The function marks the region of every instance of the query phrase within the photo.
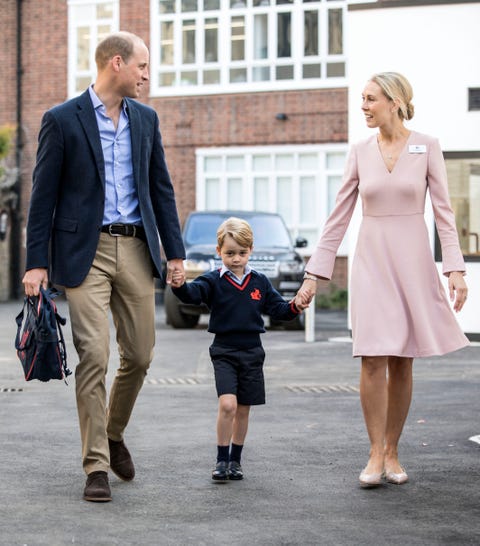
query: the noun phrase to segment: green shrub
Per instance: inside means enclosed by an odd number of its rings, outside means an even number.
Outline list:
[[[346,310],[348,303],[348,291],[345,289],[339,289],[335,284],[331,284],[329,288],[329,292],[327,293],[318,294],[316,297],[316,307],[320,309],[341,310]]]

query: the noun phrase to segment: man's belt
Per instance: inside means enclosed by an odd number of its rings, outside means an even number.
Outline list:
[[[102,225],[101,231],[110,235],[114,237],[124,236],[131,237],[135,237],[140,239],[146,242],[146,237],[144,227],[132,224],[128,224],[114,223],[115,224]]]

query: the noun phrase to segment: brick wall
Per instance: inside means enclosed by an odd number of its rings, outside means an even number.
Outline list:
[[[147,88],[142,102],[148,103],[158,112],[168,165],[176,191],[179,213],[182,220],[195,208],[195,151],[197,147],[220,146],[241,146],[341,142],[347,142],[347,89],[338,89],[185,97],[149,98]],[[23,61],[23,82],[22,129],[24,146],[22,152],[22,208],[25,220],[27,210],[36,151],[38,132],[43,111],[67,99],[67,3],[62,0],[39,2],[35,0],[22,0],[23,32],[22,39]],[[2,18],[0,25],[5,44],[0,53],[5,92],[0,95],[0,122],[6,117],[15,120],[15,2],[0,0]],[[148,0],[120,1],[120,28],[141,35],[148,45],[150,29]],[[277,113],[285,113],[289,117],[285,122],[275,119]],[[343,286],[343,271],[339,267],[337,286]]]

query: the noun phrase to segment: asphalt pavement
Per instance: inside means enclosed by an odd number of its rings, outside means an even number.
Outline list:
[[[133,482],[123,482],[111,475],[112,503],[91,503],[81,500],[85,481],[82,467],[73,381],[25,382],[14,348],[15,319],[22,302],[0,303],[0,546],[80,545],[205,546],[356,545],[480,545],[480,444],[470,439],[480,435],[480,344],[441,357],[419,359],[414,366],[414,398],[401,443],[401,460],[411,479],[405,486],[386,484],[371,490],[360,489],[357,478],[368,457],[368,443],[358,396],[359,360],[352,358],[345,312],[316,312],[315,342],[306,343],[303,331],[270,330],[264,335],[267,405],[252,408],[250,427],[241,462],[246,476],[242,482],[212,483],[210,476],[215,460],[216,395],[207,351],[211,338],[204,319],[194,330],[175,330],[165,325],[162,305],[157,306],[157,341],[154,359],[125,436],[138,472]],[[112,330],[109,384],[119,363]],[[66,326],[69,368],[75,369],[76,357]],[[68,316],[65,301],[59,301],[60,311]]]

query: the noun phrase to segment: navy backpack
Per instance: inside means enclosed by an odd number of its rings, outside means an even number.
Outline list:
[[[67,366],[67,359],[64,338],[61,326],[66,324],[66,319],[60,316],[53,300],[59,293],[53,289],[44,290],[40,288],[39,297],[25,296],[22,310],[16,318],[17,330],[15,342],[15,347],[23,369],[26,381],[37,379],[45,382],[51,379],[64,379],[72,373]]]

